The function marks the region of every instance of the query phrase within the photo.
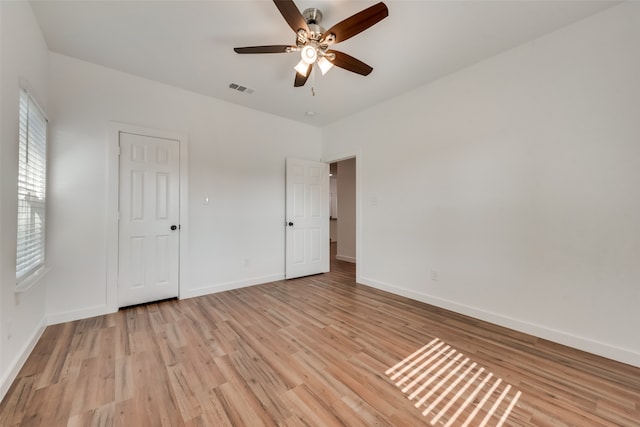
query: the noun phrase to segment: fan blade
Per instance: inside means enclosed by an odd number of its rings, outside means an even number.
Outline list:
[[[273,0],[276,6],[288,24],[293,30],[296,34],[300,28],[309,33],[309,28],[305,19],[295,4],[292,0]]]
[[[307,68],[306,76],[304,76],[296,72],[295,74],[294,87],[299,87],[304,86],[311,73],[313,64],[309,64]]]
[[[237,47],[233,50],[239,54],[249,54],[272,53],[287,53],[288,51],[287,49],[292,46],[286,45],[268,45],[266,46]]]
[[[322,36],[323,41],[328,35],[333,33],[335,35],[335,39],[334,43],[338,43],[346,40],[369,28],[388,16],[388,10],[386,5],[382,1],[340,22],[329,29]]]
[[[331,53],[335,54],[335,59],[331,62],[336,66],[361,75],[366,76],[372,72],[373,68],[365,63],[345,53],[338,51],[333,50],[329,50],[325,53]]]

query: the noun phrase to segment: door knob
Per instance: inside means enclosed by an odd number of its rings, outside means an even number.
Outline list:
[[[175,225],[171,225],[170,229],[173,231],[175,231],[177,228],[177,226]]]
[[[293,222],[288,222],[288,226],[292,227],[294,224]]]

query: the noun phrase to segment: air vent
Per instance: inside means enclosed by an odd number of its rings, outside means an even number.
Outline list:
[[[235,83],[230,83],[229,86],[230,89],[235,90],[242,93],[250,94],[254,93],[254,89],[248,88],[245,86],[240,85]]]

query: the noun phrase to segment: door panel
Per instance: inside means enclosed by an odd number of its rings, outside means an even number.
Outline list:
[[[169,219],[168,216],[171,209],[168,204],[170,199],[169,196],[170,186],[169,184],[170,178],[169,174],[165,173],[156,173],[156,218],[159,220],[165,220]]]
[[[286,178],[286,277],[291,278],[320,273],[329,271],[329,164],[295,159],[287,159]]]
[[[178,296],[179,226],[179,141],[125,133],[120,133],[120,192],[119,251],[118,282],[119,306],[125,306]],[[172,225],[176,225],[176,230],[171,230]]]

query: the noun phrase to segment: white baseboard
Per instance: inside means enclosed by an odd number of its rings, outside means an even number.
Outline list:
[[[23,347],[0,380],[0,402],[4,397],[16,378],[20,370],[35,347],[42,335],[46,327],[43,320],[27,343]]]
[[[235,281],[212,285],[181,291],[180,295],[180,299],[186,299],[220,292],[252,286],[277,281],[285,279],[284,275],[278,274],[276,275],[264,276],[252,278],[240,281]]]
[[[340,255],[336,255],[336,259],[342,261],[344,261],[352,263],[356,263],[356,259],[357,258],[348,256]]]
[[[640,367],[640,353],[627,349],[557,330],[484,310],[463,304],[381,282],[365,277],[360,277],[359,283],[432,305],[518,331],[607,358],[634,366]]]
[[[116,312],[118,308],[111,308],[106,305],[101,305],[78,310],[76,310],[47,315],[47,324],[50,325],[79,320],[99,316]]]
[[[244,280],[206,286],[194,289],[185,290],[181,290],[179,298],[184,299],[230,290],[276,281],[284,279],[284,275],[271,275],[267,276],[257,277]],[[111,307],[105,304],[84,309],[52,314],[47,317],[47,324],[50,325],[83,319],[113,313],[118,311],[118,307]]]

